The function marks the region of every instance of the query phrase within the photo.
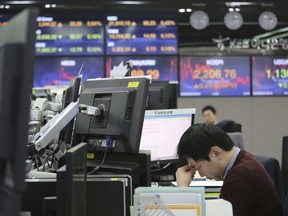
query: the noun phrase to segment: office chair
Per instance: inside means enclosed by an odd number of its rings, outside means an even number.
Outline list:
[[[241,149],[245,149],[243,137],[241,133],[239,132],[230,132],[232,133],[227,133],[234,143],[235,146],[240,148]]]
[[[242,132],[242,125],[233,121],[234,120],[223,120],[221,121],[216,125],[223,130],[228,133],[233,132]]]
[[[286,194],[286,196],[283,207],[284,212],[284,216],[288,216],[288,194]]]
[[[257,160],[261,162],[264,166],[267,172],[270,176],[274,182],[276,187],[276,191],[278,195],[279,199],[283,206],[284,208],[285,206],[285,204],[286,194],[284,185],[281,171],[280,166],[280,165],[277,159],[270,157],[260,156],[256,156]],[[286,203],[288,202],[287,200]]]

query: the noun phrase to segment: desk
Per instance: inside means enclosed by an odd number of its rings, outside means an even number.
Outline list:
[[[189,186],[192,187],[205,187],[205,199],[215,199],[219,198],[220,195],[220,191],[223,184],[223,181],[207,180],[192,180]],[[173,185],[176,186],[177,186],[177,184],[176,182],[172,182]]]
[[[205,180],[195,180],[191,181],[191,182],[189,186],[202,187],[222,187],[223,183],[223,181],[206,180]],[[174,184],[172,185],[177,186],[177,184],[175,181],[171,183]]]

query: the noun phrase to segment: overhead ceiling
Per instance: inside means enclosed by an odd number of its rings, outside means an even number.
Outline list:
[[[22,7],[28,4],[41,5],[48,3],[53,3],[57,4],[57,7],[62,9],[81,10],[92,9],[101,12],[105,12],[107,13],[117,11],[133,15],[139,13],[160,12],[177,14],[178,20],[179,44],[179,48],[211,46],[215,45],[215,41],[227,38],[251,38],[268,32],[260,28],[258,21],[258,18],[261,12],[266,11],[271,11],[275,13],[278,19],[278,23],[275,34],[280,34],[287,38],[288,34],[288,30],[284,27],[288,27],[288,14],[287,12],[288,4],[287,0],[269,0],[237,1],[230,2],[211,0],[194,1],[188,0],[141,0],[137,1],[133,0],[127,1],[103,0],[50,0],[36,0],[32,1],[0,1],[3,4],[11,4],[15,7]],[[198,10],[204,10],[209,16],[210,20],[210,24],[205,30],[196,30],[192,28],[189,22],[190,12],[179,13],[179,9],[186,9],[188,8],[193,11]],[[225,15],[230,7],[239,9],[244,21],[243,26],[238,30],[233,31],[225,27],[223,20]]]

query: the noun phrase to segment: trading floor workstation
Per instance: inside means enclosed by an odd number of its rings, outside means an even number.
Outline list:
[[[116,37],[114,25],[122,25],[117,16],[107,16],[107,35],[100,33],[107,43],[107,47],[86,47],[85,53],[78,54],[87,45],[83,42],[83,47],[59,47],[53,51],[52,42],[45,42],[48,47],[41,47],[48,33],[45,25],[53,24],[49,16],[40,16],[38,9],[30,8],[16,16],[0,29],[0,114],[1,121],[0,140],[0,216],[17,216],[21,211],[21,216],[72,216],[115,215],[119,216],[154,215],[190,215],[205,216],[232,215],[232,205],[218,198],[224,181],[209,180],[196,174],[188,188],[177,187],[175,171],[188,162],[179,159],[177,155],[177,146],[184,131],[195,123],[196,111],[199,116],[199,108],[177,108],[177,97],[216,97],[220,96],[233,97],[247,97],[265,93],[261,89],[263,73],[259,72],[259,77],[250,71],[269,57],[227,56],[177,56],[175,39],[171,33],[163,33],[159,34],[167,46],[155,47],[139,45],[139,49],[123,50],[115,46]],[[159,23],[158,30],[165,27],[177,35],[174,16],[163,15],[167,21],[155,18]],[[283,137],[282,174],[287,177],[286,163],[287,137]],[[83,18],[88,26],[102,28],[99,22],[91,21],[88,15]],[[140,16],[135,21],[143,22],[143,26],[153,27],[155,23]],[[66,86],[59,88],[42,88],[41,84],[58,84],[64,81]],[[156,69],[142,69],[160,62],[164,69],[161,73]],[[86,39],[93,39],[98,35],[94,32],[89,32]],[[77,75],[70,73],[69,68],[77,66]],[[76,40],[79,35],[70,33],[69,40]],[[39,75],[43,68],[53,75]],[[60,29],[67,20],[55,22]],[[79,27],[78,22],[70,21],[70,27]],[[105,73],[95,74],[91,68],[96,68]],[[270,79],[271,71],[266,68],[266,78]],[[160,52],[153,57],[148,53],[156,50]],[[154,34],[144,34],[149,41]],[[60,76],[52,74],[60,69]],[[33,66],[35,71],[33,85]],[[96,55],[99,63],[94,62]],[[51,53],[56,50],[63,53]],[[59,14],[55,18],[61,18]]]

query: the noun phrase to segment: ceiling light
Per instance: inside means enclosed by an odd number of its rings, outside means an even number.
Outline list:
[[[181,13],[184,13],[185,11],[185,9],[179,9],[180,14]]]
[[[188,13],[192,12],[192,9],[191,8],[187,8],[186,11],[186,12],[190,12]]]
[[[240,7],[242,5],[253,5],[256,3],[252,2],[227,2],[225,3],[227,7]]]
[[[45,4],[45,8],[50,8],[52,6],[49,4]]]
[[[51,6],[52,8],[56,8],[56,4],[52,4]]]
[[[10,7],[10,5],[5,5],[5,9],[9,9]]]
[[[145,4],[145,2],[143,1],[121,1],[118,3],[122,4],[135,5]]]
[[[240,8],[235,8],[235,11],[238,12],[240,11]]]
[[[0,5],[0,8],[3,9],[4,7],[4,5]]]
[[[228,10],[231,12],[235,11],[234,10],[234,8],[229,8]]]

